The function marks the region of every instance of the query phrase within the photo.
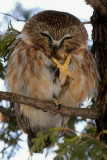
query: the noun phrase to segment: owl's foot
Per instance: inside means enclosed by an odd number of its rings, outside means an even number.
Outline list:
[[[57,67],[58,69],[59,67],[59,79],[63,78],[62,77],[62,74],[65,73],[66,74],[71,78],[73,78],[73,76],[68,69],[69,64],[72,57],[72,56],[73,55],[69,54],[66,60],[62,66],[55,58],[52,58],[53,62],[56,63]]]
[[[62,105],[60,101],[61,100],[58,100],[54,98],[53,99],[53,100],[57,107],[57,110],[60,110]]]
[[[62,106],[62,104],[58,104],[58,110],[60,110]]]

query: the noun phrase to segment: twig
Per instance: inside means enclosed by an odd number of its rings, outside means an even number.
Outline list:
[[[16,17],[10,14],[6,13],[0,12],[1,14],[12,17],[13,18],[18,21],[26,22],[26,20],[19,19]]]
[[[1,151],[0,152],[1,153],[2,153],[15,143],[22,134],[22,131],[16,138],[13,143],[9,145]]]
[[[91,21],[86,21],[88,22],[81,22],[85,25],[86,24],[91,24]]]
[[[100,132],[97,137],[96,139],[99,140],[101,135],[104,133],[102,132]]]
[[[85,136],[89,138],[96,139],[88,134],[83,133],[69,128],[64,128],[61,130],[68,131],[80,134],[81,135]],[[98,140],[100,139],[95,138]]]
[[[0,12],[1,14],[12,17],[13,18],[18,21],[26,22],[26,20],[19,19],[16,17],[10,14],[6,13]],[[85,22],[81,22],[84,24],[91,24],[91,22],[89,21]]]
[[[85,118],[94,119],[98,119],[100,117],[100,113],[98,109],[96,108],[79,108],[69,107],[61,106],[60,111],[54,102],[52,101],[47,101],[39,100],[32,98],[27,97],[20,95],[14,94],[16,93],[6,92],[1,92],[0,90],[0,99],[3,100],[7,100],[11,102],[28,105],[33,107],[37,109],[45,110],[49,112],[56,113],[58,113],[65,116],[69,116],[70,118],[70,116],[75,117],[77,116]]]

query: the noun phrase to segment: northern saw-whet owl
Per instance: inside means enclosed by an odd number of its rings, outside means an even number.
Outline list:
[[[8,63],[7,69],[6,78],[8,85],[9,91],[22,95],[30,97],[41,100],[51,100],[56,99],[60,101],[63,106],[72,107],[78,107],[80,103],[84,101],[88,97],[96,96],[98,93],[98,81],[99,77],[97,69],[96,64],[91,53],[87,49],[87,38],[88,38],[86,30],[82,23],[74,16],[68,13],[55,11],[44,11],[35,15],[27,21],[20,35],[16,39],[11,46],[11,52]],[[16,116],[20,127],[28,136],[28,143],[31,147],[31,139],[37,136],[35,135],[44,129],[55,127],[65,126],[69,118],[61,115],[42,111],[36,109],[31,106],[22,104],[18,105],[15,105]],[[66,61],[69,55],[70,57],[68,65],[68,70],[72,75],[72,77],[65,72],[60,73],[60,69],[55,61],[57,61],[62,66]]]

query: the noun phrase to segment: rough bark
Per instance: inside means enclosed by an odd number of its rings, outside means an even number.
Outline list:
[[[107,55],[106,57],[107,53],[107,1],[105,0],[86,0],[86,2],[92,6],[94,10],[93,16],[92,16],[91,20],[93,28],[92,37],[93,41],[92,52],[95,56],[96,58],[99,70],[101,79],[100,84],[99,95],[98,104],[97,102],[97,107],[100,109],[101,115],[96,121],[97,129],[98,132],[100,132],[105,129],[106,131],[107,129],[107,117],[106,119],[107,113]],[[104,143],[107,143],[107,134],[102,134],[101,139]]]

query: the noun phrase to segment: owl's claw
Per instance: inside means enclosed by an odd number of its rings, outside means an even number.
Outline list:
[[[53,100],[57,107],[57,110],[60,110],[62,105],[59,99],[58,101],[56,98],[53,98]]]
[[[60,71],[59,78],[60,80],[62,78],[62,74],[65,73],[66,74],[71,78],[73,78],[73,76],[68,69],[68,66],[72,57],[72,56],[73,55],[69,54],[66,60],[62,66],[55,58],[52,58],[53,62],[56,63],[57,67],[58,69],[59,67],[59,73]]]
[[[60,110],[62,106],[62,104],[58,104],[58,110]]]

